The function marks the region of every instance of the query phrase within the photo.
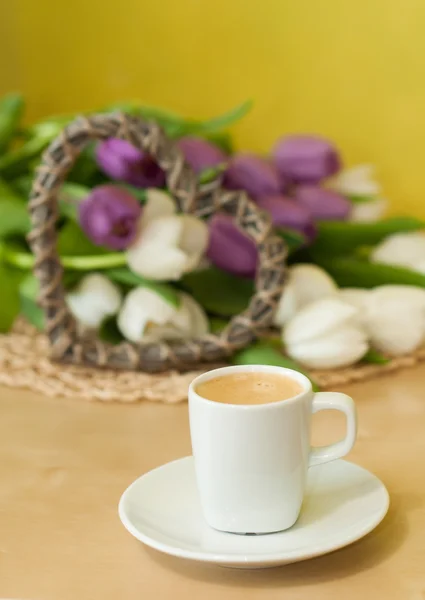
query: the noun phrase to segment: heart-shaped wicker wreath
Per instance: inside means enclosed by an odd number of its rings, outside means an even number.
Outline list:
[[[39,304],[44,308],[46,319],[46,332],[51,344],[53,358],[62,362],[92,366],[158,372],[171,369],[188,370],[203,362],[217,362],[249,344],[271,325],[274,312],[282,292],[285,278],[286,244],[273,231],[269,217],[250,200],[245,192],[223,190],[217,181],[201,185],[196,175],[185,162],[182,154],[175,142],[169,140],[158,125],[126,114],[114,113],[78,118],[64,129],[45,152],[34,181],[29,204],[32,226],[28,239],[35,257],[35,272],[40,284]],[[226,328],[218,335],[209,334],[197,339],[168,343],[164,342],[135,344],[125,342],[114,346],[94,338],[79,335],[75,321],[67,306],[62,281],[63,271],[57,251],[58,192],[66,176],[78,156],[90,141],[121,138],[151,155],[165,172],[168,187],[176,202],[179,211],[207,218],[219,210],[232,216],[237,226],[256,243],[259,254],[259,262],[255,284],[255,292],[246,310],[232,318]]]

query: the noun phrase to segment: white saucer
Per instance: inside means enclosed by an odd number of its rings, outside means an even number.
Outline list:
[[[187,457],[167,464],[140,477],[124,492],[119,505],[119,516],[126,529],[136,538],[145,544],[162,552],[183,558],[241,568],[257,568],[281,565],[307,559],[333,551],[360,539],[375,528],[385,516],[389,505],[389,494],[382,482],[367,470],[348,462],[341,460],[308,469],[307,492],[300,518],[294,527],[284,532],[255,536],[247,536],[224,533],[211,529],[203,520],[195,479],[193,457]]]

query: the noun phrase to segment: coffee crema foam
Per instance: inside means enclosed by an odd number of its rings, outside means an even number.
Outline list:
[[[204,398],[215,402],[238,405],[255,405],[271,403],[289,399],[297,395],[303,391],[301,384],[291,378],[273,373],[257,372],[242,372],[228,375],[219,376],[199,384],[195,390],[198,395]]]

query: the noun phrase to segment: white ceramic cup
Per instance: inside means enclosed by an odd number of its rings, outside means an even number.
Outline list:
[[[226,367],[210,371],[196,378],[189,387],[189,410],[191,435],[197,482],[204,516],[209,525],[218,530],[242,534],[247,533],[269,533],[287,529],[295,523],[299,515],[303,499],[308,468],[341,458],[351,450],[355,442],[357,425],[355,403],[350,397],[341,393],[327,392],[313,393],[309,379],[298,372],[285,368],[260,365]],[[242,372],[251,372],[280,375],[294,380],[302,386],[302,392],[292,398],[276,402],[258,405],[235,405],[210,401],[196,393],[197,385],[215,377],[230,375]],[[328,446],[312,448],[310,444],[311,414],[326,409],[339,410],[346,415],[347,431],[345,439]]]

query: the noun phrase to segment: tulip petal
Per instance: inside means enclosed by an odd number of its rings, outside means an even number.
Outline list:
[[[205,334],[209,331],[209,323],[205,312],[198,302],[197,302],[188,294],[181,292],[180,296],[181,300],[181,306],[171,321],[181,330],[183,330],[188,333],[187,337],[199,337]],[[182,319],[182,313],[184,314]]]
[[[425,236],[423,232],[409,232],[407,233],[397,233],[389,236],[382,242],[375,247],[370,257],[373,262],[379,262],[392,265],[404,266],[410,268],[415,268],[415,263],[421,261],[425,260]]]
[[[309,240],[315,239],[316,231],[312,220],[312,216],[309,210],[291,198],[281,195],[274,195],[272,196],[267,196],[256,199],[256,204],[262,209],[266,211],[271,215],[273,224],[278,227],[287,227],[303,233]]]
[[[316,185],[306,184],[297,186],[295,190],[294,197],[299,204],[309,211],[313,218],[317,220],[324,220],[328,221],[335,220],[343,220],[348,217],[352,209],[352,204],[347,198],[336,192]]]
[[[406,354],[411,352],[421,345],[424,339],[425,329],[425,322],[423,310],[420,310],[414,303],[402,302],[391,300],[392,301],[381,302],[372,309],[368,311],[367,318],[367,330],[369,334],[372,346],[378,350],[392,356],[396,356]]]
[[[370,293],[370,302],[372,307],[379,311],[380,304],[387,302],[393,302],[398,304],[398,308],[403,309],[403,304],[415,305],[420,311],[425,311],[425,289],[413,286],[405,285],[389,285],[376,286]]]
[[[362,310],[366,309],[367,304],[370,302],[372,291],[360,288],[344,288],[338,291],[338,295],[341,300],[353,306],[358,309]]]
[[[137,249],[130,249],[127,253],[127,262],[131,270],[141,276],[157,281],[176,280],[180,279],[181,275],[187,270],[188,258],[186,254],[178,248],[169,246],[165,246],[160,243],[151,242],[147,242],[139,245]]]
[[[280,194],[282,187],[282,183],[276,168],[272,163],[260,156],[254,154],[244,153],[233,155],[230,160],[223,179],[224,187],[234,190],[244,190],[253,198],[258,198],[263,196]]]
[[[341,161],[338,153],[335,147],[325,139],[317,136],[297,135],[293,135],[282,138],[278,141],[274,149],[274,156],[278,170],[283,177],[295,182],[307,182],[316,183],[325,178],[336,173],[340,169]]]
[[[287,323],[290,319],[294,317],[298,308],[297,296],[295,286],[290,280],[286,285],[280,299],[274,318],[274,324],[278,326],[282,326]]]
[[[188,272],[197,266],[201,258],[207,250],[209,238],[209,230],[207,224],[198,218],[191,215],[182,215],[181,217],[183,225],[182,233],[180,239],[179,247],[186,253],[189,259],[187,267]]]
[[[284,337],[285,343],[290,345],[312,340],[316,340],[322,336],[329,335],[343,325],[354,323],[358,317],[358,310],[352,306],[343,302],[335,297],[330,297],[321,299],[306,306],[291,319],[284,330]]]
[[[97,273],[93,273],[84,277],[76,288],[66,296],[67,303],[72,313],[81,324],[87,327],[94,328],[98,328],[104,319],[117,313],[121,304],[122,298],[119,288],[103,275]]]
[[[182,152],[187,162],[193,169],[196,173],[200,173],[206,169],[214,167],[223,163],[227,160],[226,154],[216,145],[202,138],[195,136],[187,136],[182,138],[178,141],[178,145]]]
[[[169,216],[151,220],[141,231],[137,240],[127,251],[127,261],[131,270],[140,275],[150,279],[159,280],[178,280],[186,268],[187,256],[178,246],[183,230],[183,222],[179,216]]]
[[[209,220],[210,234],[209,244],[207,252],[207,256],[214,265],[224,270],[234,274],[250,277],[254,276],[256,270],[258,253],[255,243],[237,228],[230,216],[220,214],[216,214]]]
[[[145,331],[148,325],[151,324],[162,326],[169,322],[177,309],[171,304],[167,302],[164,298],[148,288],[142,287],[138,287],[130,291],[125,298],[117,320],[118,326],[125,338],[136,343],[142,341],[145,337]]]
[[[378,182],[374,179],[374,166],[367,164],[365,165],[360,165],[344,170],[336,176],[332,182],[333,189],[346,196],[368,197],[375,196],[381,192],[381,187]]]
[[[152,220],[162,217],[173,216],[176,212],[176,204],[170,196],[164,192],[153,188],[147,190],[147,199],[144,207],[142,221],[143,226],[147,226]]]
[[[137,232],[137,225],[142,209],[136,198],[126,190],[113,185],[102,185],[94,188],[88,196],[80,202],[78,209],[81,228],[94,244],[107,246],[114,249],[121,250],[126,249],[133,241]]]
[[[300,263],[291,268],[289,274],[289,280],[295,287],[298,306],[301,308],[324,297],[335,295],[338,289],[336,284],[327,272],[316,265],[310,264],[304,264]]]
[[[350,214],[349,220],[353,222],[368,223],[380,220],[384,215],[387,209],[388,203],[386,199],[382,198],[378,198],[369,201],[353,203]]]
[[[366,335],[359,329],[355,327],[344,327],[341,329],[337,330],[330,334],[326,334],[322,339],[318,339],[287,345],[286,350],[291,357],[308,367],[316,369],[328,369],[345,367],[356,363],[365,355],[368,349],[368,345]]]

